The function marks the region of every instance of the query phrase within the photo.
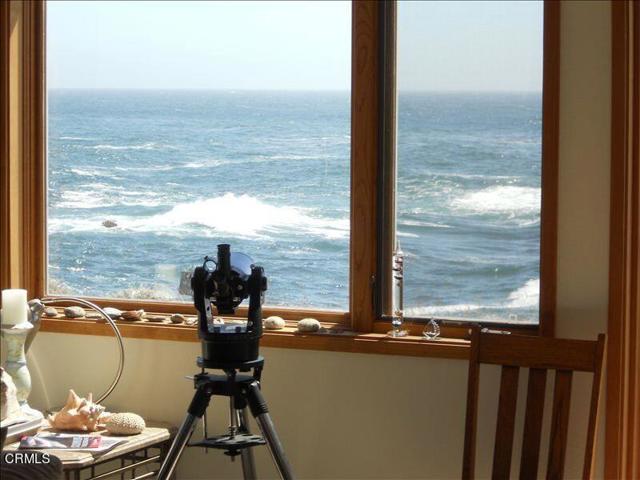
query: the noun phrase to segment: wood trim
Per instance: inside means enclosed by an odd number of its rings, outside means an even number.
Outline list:
[[[398,339],[388,337],[384,334],[350,332],[339,328],[333,334],[330,327],[327,333],[313,334],[298,333],[291,325],[284,330],[265,332],[261,342],[261,347],[287,348],[356,353],[382,354],[406,356],[431,357],[454,359],[468,359],[469,341],[449,339],[436,342],[428,342],[420,337],[411,336]],[[118,322],[119,330],[124,337],[131,338],[190,342],[199,343],[195,326],[179,325],[158,325],[147,322]],[[43,318],[41,331],[68,334],[113,336],[111,328],[103,322],[91,320],[82,320],[61,318],[57,319]]]
[[[46,266],[44,217],[46,209],[45,200],[45,117],[44,74],[44,3],[40,0],[29,2],[10,1],[2,3],[0,17],[2,24],[0,43],[2,70],[0,85],[2,104],[0,135],[0,176],[0,216],[0,288],[18,287],[27,289],[31,298],[44,294],[44,275]]]
[[[24,214],[22,220],[24,285],[31,297],[42,297],[45,293],[46,265],[46,228],[41,227],[46,224],[46,153],[45,54],[45,5],[43,0],[34,0],[29,2],[23,2],[24,15],[23,50],[24,59],[22,85],[23,94],[21,107],[23,112],[22,143],[22,201]]]
[[[10,87],[10,71],[9,67],[10,49],[10,40],[12,28],[9,2],[0,2],[0,260],[0,290],[7,288],[11,285],[10,276],[10,245],[9,240],[10,236],[10,199],[9,180],[10,170],[8,161],[10,153],[9,141],[10,135],[9,128],[9,121],[10,111],[9,107]]]
[[[640,48],[640,3],[636,1],[612,1],[612,58],[611,163],[609,305],[608,331],[609,339],[606,396],[607,394],[605,461],[605,478],[640,478],[640,328],[638,324],[640,316],[640,168],[640,69],[638,60]]]
[[[542,131],[541,211],[540,234],[540,292],[539,315],[540,334],[544,336],[554,336],[557,293],[557,251],[558,203],[559,122],[560,68],[560,38],[561,2],[546,0],[544,4],[543,62]]]
[[[352,20],[352,97],[351,120],[351,222],[350,245],[350,291],[349,300],[352,328],[361,332],[371,332],[375,313],[374,305],[377,243],[376,193],[379,147],[379,89],[378,78],[380,70],[379,39],[379,25],[380,5],[375,1],[353,1]]]
[[[123,310],[135,310],[142,309],[148,312],[156,312],[160,314],[169,314],[176,313],[192,315],[196,315],[196,310],[192,302],[165,302],[146,300],[98,298],[90,297],[81,297],[101,307],[113,307]],[[287,320],[299,320],[303,318],[311,317],[323,322],[328,322],[345,325],[349,325],[349,314],[345,312],[326,310],[300,309],[264,306],[262,310],[265,318],[272,315],[280,316]],[[238,308],[235,316],[246,318],[248,308],[243,306]],[[164,328],[161,325],[156,328]],[[51,298],[57,297],[52,294]]]

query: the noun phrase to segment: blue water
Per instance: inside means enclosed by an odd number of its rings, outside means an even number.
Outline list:
[[[52,90],[49,95],[49,271],[51,290],[92,296],[185,299],[176,292],[181,271],[190,269],[222,242],[247,253],[264,266],[270,281],[267,304],[343,309],[348,308],[350,101],[347,93]],[[406,306],[410,315],[537,319],[538,288],[541,97],[536,94],[406,94],[399,97],[398,233],[406,258]],[[107,219],[118,224],[112,229],[102,225]]]

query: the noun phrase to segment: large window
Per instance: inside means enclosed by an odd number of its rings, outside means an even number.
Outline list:
[[[342,310],[348,309],[350,134],[351,4],[340,2],[56,2],[47,3],[48,167],[48,271],[50,292],[134,299],[187,300],[177,292],[182,272],[192,270],[205,254],[215,253],[216,243],[230,243],[233,249],[247,253],[264,266],[270,281],[267,304]]]
[[[0,262],[0,284],[26,286],[33,296],[68,293],[93,297],[99,304],[162,313],[195,313],[187,297],[178,292],[179,279],[222,241],[250,254],[265,267],[271,281],[265,311],[294,321],[310,315],[324,321],[329,335],[353,329],[345,335],[296,336],[289,330],[265,337],[267,345],[419,355],[433,353],[462,359],[467,349],[460,341],[428,343],[421,340],[424,318],[511,322],[510,330],[552,334],[555,310],[559,59],[559,7],[557,2],[413,2],[192,2],[46,2],[0,4],[0,20],[15,27],[0,30],[2,60],[11,60],[0,90],[2,118],[1,141],[0,251],[12,262]],[[402,341],[381,340],[393,309],[392,252],[399,247],[405,252],[404,312],[418,323],[408,325],[413,335]],[[125,335],[192,341],[190,326],[166,327],[144,322],[124,326]],[[101,334],[101,326],[58,318],[42,326],[51,330]],[[469,329],[452,321],[443,325],[443,336],[465,337]]]
[[[397,83],[398,87],[397,180],[397,239],[405,257],[405,305],[407,315],[415,317],[457,317],[519,322],[538,322],[539,293],[543,30],[543,2],[402,2],[398,4]]]

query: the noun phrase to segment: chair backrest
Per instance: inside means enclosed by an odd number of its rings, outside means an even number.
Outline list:
[[[502,365],[492,472],[492,479],[505,479],[510,477],[520,367],[529,367],[529,372],[520,469],[520,478],[525,480],[537,478],[547,375],[547,370],[555,370],[555,379],[547,471],[546,478],[558,479],[563,477],[567,438],[573,371],[593,372],[593,379],[583,474],[584,479],[590,478],[593,464],[602,364],[605,345],[605,334],[599,334],[597,341],[572,340],[529,336],[485,333],[474,327],[472,332],[468,380],[468,386],[462,479],[474,478],[476,432],[477,428],[479,379],[480,363]]]

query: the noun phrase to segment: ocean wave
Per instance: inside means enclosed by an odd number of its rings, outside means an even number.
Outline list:
[[[453,200],[452,205],[455,209],[463,210],[478,214],[494,214],[525,215],[538,214],[540,210],[541,192],[540,188],[511,186],[493,186],[485,189],[468,193],[463,196]]]
[[[523,286],[511,292],[508,296],[506,302],[495,304],[476,304],[472,303],[431,306],[410,307],[405,310],[406,316],[423,317],[445,315],[452,315],[468,313],[481,310],[495,310],[525,309],[538,307],[539,301],[539,294],[540,282],[538,278],[528,280]]]
[[[539,279],[530,279],[520,288],[510,293],[508,300],[509,300],[508,304],[509,308],[529,308],[537,306],[539,303],[540,281]]]
[[[86,141],[93,140],[95,139],[87,137],[67,136],[62,136],[58,137],[59,140],[63,140],[82,141]]]
[[[152,192],[128,191],[123,187],[101,183],[90,183],[81,185],[79,190],[66,190],[61,193],[59,199],[52,201],[52,205],[57,208],[70,209],[95,209],[116,206],[132,206],[155,207],[167,203],[162,201],[158,193]]]
[[[149,142],[144,144],[134,145],[120,145],[102,144],[91,146],[85,147],[97,150],[154,150],[160,148],[167,148],[167,146],[161,146],[154,142]]]
[[[317,217],[310,215],[308,210],[295,207],[271,205],[249,195],[236,195],[231,192],[218,197],[179,204],[167,212],[147,217],[108,216],[119,226],[108,230],[113,232],[120,231],[146,232],[173,235],[193,234],[194,226],[203,233],[211,231],[218,235],[223,234],[244,237],[263,237],[275,233],[290,233],[315,236],[331,239],[343,239],[349,235],[349,220]],[[63,231],[106,231],[102,224],[106,216],[82,219],[57,218],[50,221],[50,229],[52,233]]]
[[[411,220],[400,220],[398,223],[399,225],[413,227],[439,228],[452,228],[451,226],[444,224],[423,221]]]

